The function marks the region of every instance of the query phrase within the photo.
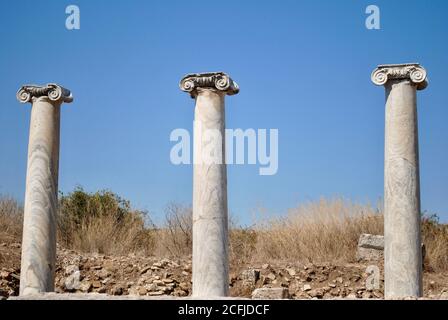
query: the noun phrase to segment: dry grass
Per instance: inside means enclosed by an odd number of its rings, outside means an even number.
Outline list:
[[[318,201],[302,205],[297,208],[290,210],[287,216],[258,223],[255,259],[263,261],[272,260],[292,260],[308,262],[330,261],[335,262],[347,262],[355,260],[357,241],[361,233],[383,234],[383,220],[379,209],[368,205],[354,204],[342,199],[328,200],[322,199]]]
[[[170,203],[165,210],[165,221],[163,226],[155,231],[157,240],[154,250],[154,254],[157,256],[187,256],[191,254],[192,250],[192,211],[191,207],[187,207],[176,203]]]
[[[422,240],[425,245],[426,249],[425,265],[425,269],[438,272],[448,272],[448,225],[438,223],[438,218],[434,216],[424,217],[422,224]]]
[[[361,233],[383,234],[383,219],[380,205],[376,206],[352,203],[342,199],[323,200],[305,204],[290,210],[286,216],[274,219],[263,219],[250,228],[240,228],[234,220],[230,218],[230,258],[232,265],[251,262],[266,263],[282,260],[286,261],[347,263],[355,261],[357,241]],[[192,221],[191,208],[173,203],[166,208],[164,224],[159,228],[148,222],[144,212],[132,209],[128,203],[112,193],[104,191],[92,194],[80,192],[61,197],[58,224],[58,243],[64,247],[84,252],[94,252],[115,255],[132,253],[150,255],[161,257],[188,257],[192,251]],[[439,223],[433,216],[422,218],[422,237],[426,247],[425,267],[436,272],[448,272],[448,225]],[[0,243],[21,242],[23,208],[12,198],[0,198]],[[6,262],[0,251],[0,265]]]
[[[0,246],[0,266],[8,267],[17,266],[20,262],[20,253],[16,251],[7,250],[8,246],[13,243],[19,243],[22,237],[23,209],[15,200],[9,197],[4,197],[0,196]]]
[[[117,222],[111,215],[104,215],[84,220],[79,227],[72,231],[70,243],[67,247],[83,252],[97,253],[119,255],[125,255],[129,253],[147,254],[151,254],[154,246],[154,239],[151,235],[150,231],[145,229],[142,224],[140,217],[131,215],[127,216],[125,221]]]
[[[12,198],[8,197],[0,197],[0,242],[7,244],[20,241],[22,234],[23,214],[23,210],[22,206],[18,204],[19,203]]]

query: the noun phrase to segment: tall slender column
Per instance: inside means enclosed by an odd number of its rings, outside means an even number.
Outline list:
[[[54,291],[54,280],[56,253],[56,221],[57,209],[59,146],[60,120],[60,107],[63,102],[72,102],[72,97],[70,91],[56,84],[49,84],[45,86],[26,85],[20,88],[17,94],[17,99],[22,103],[32,102],[29,140],[25,199],[20,284],[20,295],[26,295]]]
[[[419,64],[399,64],[395,65],[381,65],[372,72],[372,81],[377,85],[384,85],[386,90],[385,133],[384,195],[384,224],[385,246],[385,298],[393,298],[412,296],[417,297],[422,296],[422,264],[420,200],[419,171],[418,135],[416,90],[422,90],[427,87],[426,72]]]
[[[189,92],[196,101],[195,110],[194,133],[194,145],[193,160],[194,164],[193,183],[193,296],[200,297],[212,297],[227,296],[229,291],[228,244],[227,178],[226,174],[225,153],[225,95],[232,95],[239,92],[238,86],[226,73],[218,72],[214,73],[190,74],[185,76],[180,83],[181,90]]]

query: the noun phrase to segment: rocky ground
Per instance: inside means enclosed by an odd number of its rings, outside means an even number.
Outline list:
[[[125,295],[156,296],[166,295],[183,297],[191,295],[191,259],[165,259],[137,256],[114,257],[97,254],[80,254],[74,251],[58,248],[56,275],[56,292],[105,293],[116,296]],[[380,277],[381,287],[377,290],[369,290],[366,286],[369,275],[366,270],[368,264],[359,263],[342,265],[334,265],[330,263],[312,264],[278,262],[272,263],[231,266],[231,297],[251,297],[255,288],[284,288],[290,299],[309,299],[356,298],[372,299],[383,297],[383,276]],[[20,266],[20,243],[0,244],[0,298],[18,295]],[[425,297],[433,299],[448,298],[448,274],[424,273],[424,289]],[[382,276],[382,265],[378,266]]]

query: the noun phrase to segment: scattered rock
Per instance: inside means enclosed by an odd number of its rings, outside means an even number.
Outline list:
[[[311,285],[307,284],[304,285],[302,290],[305,291],[310,291],[312,289]]]
[[[117,285],[119,286],[115,286],[111,291],[111,294],[114,295],[122,295],[124,291],[124,289],[121,285]]]
[[[80,288],[81,284],[80,282],[81,274],[79,270],[78,270],[76,271],[75,271],[66,278],[64,282],[64,286],[66,290],[71,291],[77,290]]]
[[[324,294],[323,289],[315,289],[308,292],[308,293],[311,297],[320,299],[323,298]]]
[[[80,290],[83,292],[89,292],[92,287],[92,284],[88,281],[85,281],[81,282],[81,283],[79,287],[79,291]]]
[[[168,284],[172,283],[175,281],[172,279],[166,278],[162,280],[163,283]]]
[[[175,296],[184,297],[182,296],[187,296],[188,294],[187,292],[181,289],[175,289],[173,295]]]
[[[277,278],[276,277],[274,273],[270,273],[265,277],[268,279],[272,281],[273,281]]]
[[[249,270],[245,270],[241,273],[240,278],[243,282],[243,285],[248,286],[254,286],[259,279],[260,277],[260,271],[255,269],[247,269]],[[274,278],[275,280],[275,276],[274,274]]]
[[[296,273],[295,269],[291,268],[287,268],[286,270],[291,277],[293,277],[297,274]]]
[[[254,290],[252,294],[252,299],[288,299],[289,297],[289,293],[287,289],[288,288],[259,288]]]
[[[442,292],[439,297],[439,299],[444,300],[448,300],[448,292]]]
[[[99,293],[106,293],[107,292],[107,288],[103,286],[104,287],[100,287],[97,291]]]
[[[349,299],[357,299],[357,295],[355,293],[351,293],[347,295],[346,298]]]
[[[380,235],[365,234],[361,234],[358,242],[357,259],[360,260],[370,261],[379,260],[383,257],[384,243],[384,237]]]

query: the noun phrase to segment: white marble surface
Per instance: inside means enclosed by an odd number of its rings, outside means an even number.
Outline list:
[[[25,198],[23,235],[21,264],[20,295],[26,295],[54,291],[54,279],[56,255],[56,223],[57,209],[59,146],[60,124],[60,106],[63,101],[71,102],[71,95],[59,87],[55,88],[51,86],[44,87],[32,86],[30,87],[22,87],[19,91],[17,97],[21,103],[32,102],[29,139]]]
[[[236,94],[240,89],[225,73],[207,73],[205,74],[190,74],[183,78],[180,85],[182,90],[190,93],[192,97],[196,99],[195,110],[194,135],[194,143],[193,202],[193,260],[192,264],[193,292],[193,297],[219,297],[228,296],[229,290],[228,239],[227,177],[226,173],[225,154],[225,94]],[[212,136],[206,132],[218,133]]]
[[[384,198],[385,272],[385,298],[396,298],[410,296],[418,297],[422,296],[422,266],[420,200],[418,138],[416,90],[425,88],[427,84],[426,79],[426,71],[419,66],[406,65],[392,66],[384,66],[386,79],[381,79],[386,89],[385,132]]]
[[[226,166],[222,160],[222,164],[208,163],[194,164],[193,183],[193,260],[192,264],[193,284],[193,295],[197,297],[218,296],[227,296],[229,292],[228,259],[228,227]],[[223,134],[225,129],[224,93],[209,89],[202,89],[197,97],[195,111],[195,120],[194,143],[195,147],[194,158],[201,163],[203,147],[210,143],[216,144],[207,150],[221,149],[221,159],[223,160],[224,152],[224,139],[208,141],[199,132],[211,129],[216,129]]]

